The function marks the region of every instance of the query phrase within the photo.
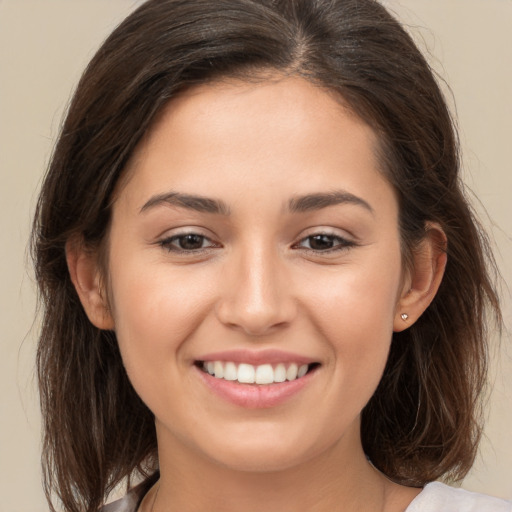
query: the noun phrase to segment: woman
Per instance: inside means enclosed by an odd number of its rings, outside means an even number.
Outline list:
[[[429,483],[441,477],[453,481],[465,476],[474,459],[480,433],[479,400],[486,369],[487,311],[494,312],[499,323],[499,304],[486,266],[493,258],[461,191],[456,137],[445,103],[428,65],[403,29],[378,3],[368,0],[237,0],[203,1],[149,0],[118,27],[94,57],[77,88],[41,193],[33,234],[37,274],[46,308],[38,358],[45,431],[44,464],[47,494],[55,491],[67,511],[96,511],[113,488],[125,479],[143,479],[122,501],[104,507],[104,511],[357,510],[511,510],[505,502]]]

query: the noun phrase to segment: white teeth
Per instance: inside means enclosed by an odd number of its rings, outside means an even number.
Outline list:
[[[255,382],[258,384],[269,384],[274,382],[274,370],[270,364],[264,364],[266,365],[261,365],[256,368]]]
[[[284,382],[286,379],[286,368],[284,364],[278,364],[276,368],[274,370],[274,382],[279,382],[277,383]]]
[[[223,379],[230,381],[236,381],[246,384],[251,384],[255,383],[261,385],[276,383],[281,383],[287,380],[292,381],[302,377],[308,372],[309,364],[304,364],[299,367],[296,363],[292,363],[288,366],[283,363],[279,363],[274,367],[270,364],[266,364],[255,366],[245,363],[237,364],[233,362],[213,361],[209,361],[202,364],[203,370],[216,378]]]
[[[300,378],[304,376],[307,372],[308,370],[308,366],[306,363],[305,365],[301,365],[298,370],[297,377]]]
[[[224,379],[232,381],[237,380],[238,375],[236,366],[233,362],[229,362],[225,364],[224,369]]]
[[[290,381],[294,380],[297,378],[298,370],[298,366],[295,364],[291,364],[287,370],[286,375],[287,380]]]
[[[241,383],[255,383],[255,370],[254,366],[247,364],[240,364],[238,368],[238,381]]]
[[[222,362],[218,361],[215,361],[214,364],[214,376],[217,378],[223,378],[224,374],[223,370],[223,366]]]

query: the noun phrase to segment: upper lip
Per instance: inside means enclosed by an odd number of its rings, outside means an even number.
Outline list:
[[[300,364],[311,364],[319,361],[310,357],[285,351],[273,349],[253,350],[241,349],[232,350],[213,352],[200,356],[195,360],[204,362],[213,361],[220,361],[251,364],[255,366],[263,364],[293,363]]]

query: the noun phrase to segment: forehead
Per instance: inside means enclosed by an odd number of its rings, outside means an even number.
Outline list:
[[[128,167],[123,185],[136,181],[131,190],[140,192],[145,188],[174,188],[176,184],[203,195],[209,195],[223,183],[238,186],[240,190],[266,185],[269,194],[283,189],[283,178],[289,182],[289,192],[307,193],[314,189],[333,188],[332,178],[343,177],[344,185],[370,188],[385,179],[379,169],[377,154],[378,141],[373,130],[351,111],[340,96],[300,78],[290,77],[248,83],[238,80],[228,80],[190,88],[169,102],[161,112],[147,135],[137,148]]]

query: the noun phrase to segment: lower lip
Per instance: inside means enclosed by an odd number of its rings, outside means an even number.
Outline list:
[[[315,369],[304,376],[295,380],[264,385],[250,384],[242,384],[237,381],[229,381],[224,379],[216,378],[196,367],[195,368],[200,377],[212,392],[225,400],[238,406],[250,409],[258,409],[275,407],[284,403],[296,395],[306,386],[310,383],[317,369]]]

